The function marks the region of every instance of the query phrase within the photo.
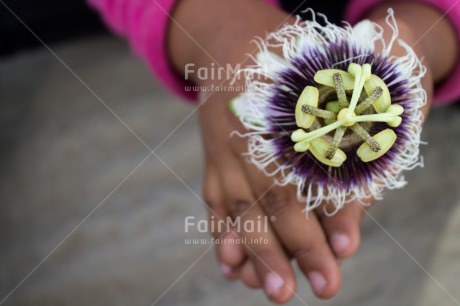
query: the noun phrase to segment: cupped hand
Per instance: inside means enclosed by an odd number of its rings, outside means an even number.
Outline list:
[[[222,241],[216,246],[222,272],[229,279],[240,278],[249,288],[263,288],[268,298],[273,302],[284,303],[293,298],[296,293],[296,281],[290,261],[293,258],[309,281],[313,291],[319,298],[328,298],[334,296],[339,290],[341,285],[340,260],[352,256],[357,250],[360,240],[359,224],[363,213],[362,205],[352,203],[346,206],[332,217],[325,217],[322,207],[306,216],[304,211],[305,204],[297,200],[295,186],[280,186],[274,183],[274,178],[267,176],[247,160],[244,154],[247,150],[247,139],[234,135],[234,131],[245,132],[241,124],[228,108],[228,103],[236,93],[220,90],[212,93],[204,93],[199,113],[203,144],[205,149],[205,171],[204,194],[209,210],[211,223],[226,220],[228,216],[233,220],[239,219],[240,224],[247,222],[258,224],[268,222],[268,227],[260,230],[230,229],[224,227],[212,233],[213,237]],[[240,239],[241,244],[235,243],[235,239]]]
[[[352,256],[357,250],[360,240],[359,226],[364,210],[360,204],[350,203],[331,217],[324,217],[323,209],[327,204],[312,212],[306,217],[303,211],[305,205],[297,200],[295,186],[282,187],[275,184],[273,178],[267,176],[247,161],[243,154],[247,151],[247,139],[231,135],[233,131],[246,132],[229,110],[228,103],[238,93],[223,90],[215,91],[204,96],[199,114],[206,157],[206,172],[204,186],[205,199],[209,208],[211,221],[240,218],[240,223],[247,221],[270,220],[266,231],[226,231],[226,228],[212,233],[214,237],[228,242],[216,246],[223,273],[230,279],[240,278],[248,287],[264,289],[270,300],[279,303],[288,302],[296,293],[296,282],[290,261],[294,257],[318,297],[327,298],[336,294],[341,286],[341,277],[339,267],[340,260]],[[255,47],[249,43],[252,38],[274,30],[282,24],[296,21],[292,17],[278,9],[257,1],[236,0],[232,1],[187,0],[178,2],[173,14],[175,22],[171,23],[168,48],[171,60],[178,72],[183,72],[187,64],[194,63],[196,67],[213,68],[213,62],[235,65],[243,60],[245,54],[253,52]],[[426,55],[428,70],[422,84],[430,98],[434,80],[440,80],[447,75],[449,65],[453,66],[453,47],[449,45],[445,48],[428,48],[437,37],[450,36],[455,42],[455,32],[449,28],[448,22],[439,19],[439,12],[415,3],[401,3],[391,2],[397,16],[404,17],[407,24],[403,22],[399,34],[410,45],[416,45],[417,55],[422,58],[422,49],[430,50]],[[369,18],[379,23],[387,33],[391,33],[385,22],[387,2],[370,13]],[[211,83],[205,84],[193,74],[190,81],[210,88]],[[242,239],[243,244],[231,243],[236,239]],[[433,74],[429,70],[434,67]]]

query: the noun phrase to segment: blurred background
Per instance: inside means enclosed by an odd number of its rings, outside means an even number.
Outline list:
[[[206,213],[200,200],[202,172],[202,155],[195,108],[171,96],[154,80],[144,64],[132,55],[126,43],[106,32],[95,14],[88,10],[82,1],[53,1],[0,0],[0,177],[0,305],[268,305],[262,292],[249,290],[237,282],[227,282],[220,275],[212,248],[208,245],[185,245],[186,238],[207,238],[204,234],[184,231],[184,217],[206,218]],[[362,224],[363,240],[357,255],[342,264],[344,284],[339,296],[326,302],[314,298],[305,279],[298,272],[299,298],[288,305],[459,305],[460,235],[460,109],[457,104],[433,110],[426,123],[422,138],[429,143],[421,148],[426,166],[406,174],[409,184],[405,189],[386,192],[385,200],[374,204]],[[49,51],[4,7],[4,3],[49,45]]]

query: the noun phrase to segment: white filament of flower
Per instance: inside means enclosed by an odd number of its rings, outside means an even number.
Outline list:
[[[316,87],[307,86],[297,102],[296,109],[296,122],[299,128],[291,134],[292,141],[296,142],[294,149],[298,152],[305,152],[309,149],[320,162],[333,167],[340,167],[346,159],[345,153],[338,147],[348,127],[365,142],[357,149],[357,154],[363,162],[367,162],[377,159],[387,152],[393,145],[396,140],[396,135],[392,129],[386,129],[373,136],[360,126],[359,122],[385,122],[391,127],[398,127],[402,120],[401,115],[404,111],[403,107],[396,104],[392,105],[389,91],[386,85],[378,76],[371,74],[371,64],[360,65],[353,63],[348,66],[348,73],[342,70],[330,69],[318,71],[314,77],[315,81],[321,85],[335,88],[338,101],[331,101],[326,103],[326,109],[318,109],[318,91]],[[310,127],[316,117],[324,119],[325,126],[309,132],[304,131]],[[335,130],[335,134],[332,142],[319,138]],[[377,113],[361,115],[365,110],[372,106]],[[363,88],[369,96],[359,103]],[[350,102],[347,101],[346,90],[353,90]]]

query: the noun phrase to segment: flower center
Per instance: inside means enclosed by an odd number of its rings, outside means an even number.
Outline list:
[[[337,120],[344,120],[343,126],[349,127],[356,123],[352,120],[352,117],[356,117],[356,114],[353,112],[348,109],[350,108],[344,108],[340,110],[337,116]]]
[[[333,167],[340,167],[346,159],[346,155],[339,147],[345,133],[348,129],[364,142],[357,150],[357,154],[363,162],[369,162],[383,156],[393,145],[396,140],[396,135],[392,129],[386,129],[372,136],[361,126],[370,122],[385,122],[391,127],[398,127],[402,120],[400,115],[404,112],[404,108],[397,104],[391,104],[391,96],[385,83],[378,76],[371,74],[371,68],[369,64],[360,65],[353,63],[348,66],[348,72],[335,69],[329,69],[318,71],[313,79],[319,84],[334,88],[338,99],[324,103],[324,110],[318,106],[319,93],[317,87],[307,86],[298,99],[295,112],[296,124],[300,128],[292,133],[291,138],[295,143],[294,148],[296,152],[305,152],[309,149],[320,162]],[[307,132],[317,118],[322,118],[325,125],[311,131]],[[331,142],[321,138],[332,131],[336,131]],[[372,114],[363,114],[372,106],[376,113]],[[353,91],[348,102],[347,91]]]

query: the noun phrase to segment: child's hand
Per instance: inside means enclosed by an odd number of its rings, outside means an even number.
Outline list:
[[[204,186],[204,196],[214,220],[225,220],[229,217],[239,219],[243,223],[247,220],[253,220],[254,224],[268,222],[267,231],[242,231],[236,234],[248,243],[241,245],[229,243],[217,245],[217,250],[224,274],[230,279],[240,277],[247,286],[257,288],[263,287],[270,299],[280,303],[285,302],[292,298],[296,291],[296,283],[290,262],[291,256],[296,259],[301,269],[310,282],[315,293],[319,296],[325,298],[333,296],[340,288],[341,278],[337,258],[342,259],[353,255],[359,244],[359,223],[364,211],[360,205],[350,204],[332,217],[324,217],[319,213],[312,213],[307,220],[303,211],[305,204],[297,201],[295,186],[281,187],[274,184],[273,178],[267,176],[247,161],[242,154],[247,151],[246,139],[235,136],[230,137],[232,131],[244,131],[241,125],[228,108],[228,102],[232,97],[232,93],[220,92],[211,95],[200,108],[200,120],[206,156],[206,176]],[[214,232],[214,238],[226,239],[229,234]],[[256,240],[258,244],[250,242]]]
[[[307,220],[302,212],[304,204],[297,201],[295,187],[281,187],[273,184],[273,178],[268,177],[246,161],[242,154],[247,151],[246,139],[229,135],[234,131],[242,131],[242,126],[229,110],[228,103],[237,93],[220,90],[205,98],[200,110],[200,119],[206,155],[206,176],[204,186],[205,199],[215,220],[240,217],[242,222],[249,220],[257,221],[259,216],[275,217],[275,221],[269,221],[268,231],[245,231],[235,234],[212,233],[214,237],[222,239],[239,237],[246,240],[246,245],[226,244],[216,246],[224,274],[230,279],[241,278],[248,287],[263,288],[271,300],[280,303],[289,301],[296,293],[296,283],[289,259],[294,257],[318,296],[325,298],[335,295],[339,291],[341,279],[338,261],[354,254],[358,247],[360,238],[359,224],[364,211],[361,205],[352,203],[346,206],[332,217],[322,217],[322,209],[312,212]],[[258,1],[236,0],[232,1],[182,0],[178,6],[170,33],[170,54],[174,64],[179,71],[183,71],[186,64],[193,63],[198,67],[209,67],[216,61],[222,65],[230,64],[234,66],[244,60],[246,53],[254,51],[254,47],[248,43],[256,35],[264,36],[265,32],[273,30],[282,23],[293,21],[287,15]],[[410,45],[414,45],[419,56],[425,55],[428,72],[423,81],[423,85],[430,98],[434,80],[442,79],[455,61],[456,49],[448,41],[455,41],[455,35],[446,20],[437,21],[442,14],[428,7],[410,2],[406,3],[392,3],[400,28],[400,36]],[[389,32],[384,21],[388,5],[385,1],[385,6],[375,9],[369,17],[379,23]],[[195,83],[206,86],[218,85],[219,81],[193,79]],[[445,48],[427,48],[440,37],[446,42]],[[201,15],[205,5],[207,14]],[[251,239],[260,242],[251,244]],[[436,27],[429,27],[436,22]]]

